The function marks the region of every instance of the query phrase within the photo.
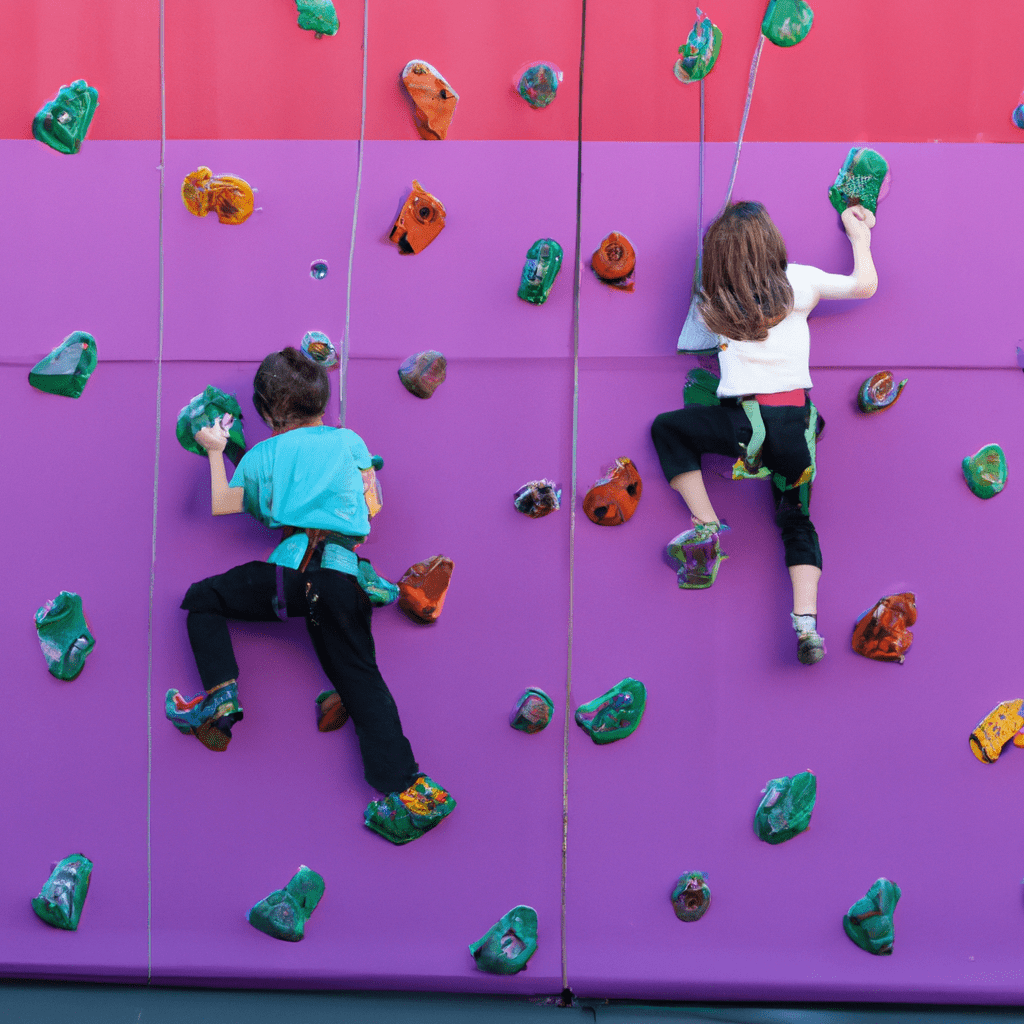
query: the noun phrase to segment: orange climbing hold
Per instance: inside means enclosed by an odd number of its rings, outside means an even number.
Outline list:
[[[903,663],[905,654],[913,642],[913,636],[909,628],[916,622],[917,614],[914,594],[909,592],[885,597],[878,601],[874,607],[863,614],[855,626],[852,641],[853,650],[870,659]]]
[[[1016,746],[1024,746],[1024,739],[1017,735],[1024,725],[1024,717],[1021,713],[1022,699],[1002,701],[982,720],[971,734],[969,741],[972,752],[982,763],[991,763],[998,759],[1005,744],[1012,738]]]
[[[195,216],[204,217],[211,211],[216,213],[220,222],[226,224],[241,224],[254,212],[254,196],[252,188],[244,179],[231,175],[214,176],[208,167],[202,166],[185,177],[181,192],[185,207]]]

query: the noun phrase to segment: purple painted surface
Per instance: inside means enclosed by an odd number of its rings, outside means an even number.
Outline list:
[[[157,352],[159,169],[159,141],[111,142],[87,146],[73,156],[61,154],[36,141],[2,140],[0,144],[0,176],[4,190],[4,244],[0,246],[0,262],[5,328],[0,335],[0,360],[32,366],[75,330],[84,330],[96,336],[99,359],[152,360]]]
[[[812,509],[825,554],[818,621],[829,656],[812,669],[798,664],[788,616],[790,595],[767,484],[721,480],[729,461],[705,459],[715,510],[733,526],[722,542],[729,556],[710,592],[681,592],[661,555],[666,542],[688,524],[680,502],[663,480],[646,429],[657,412],[677,406],[687,362],[669,357],[624,367],[621,361],[588,361],[581,378],[580,490],[610,457],[625,454],[637,461],[646,489],[632,521],[611,531],[577,519],[573,708],[628,673],[646,682],[649,695],[644,721],[633,737],[601,749],[574,728],[571,738],[568,936],[570,978],[577,995],[679,999],[886,999],[1021,1003],[1020,975],[1020,851],[1024,829],[1015,812],[1020,751],[1011,747],[995,765],[980,765],[967,748],[969,731],[999,701],[1019,694],[1020,605],[1014,598],[1024,565],[1019,537],[1021,498],[1012,474],[1024,451],[1016,428],[1024,387],[1019,371],[894,370],[911,381],[893,409],[868,417],[855,410],[861,370],[818,370],[815,400],[827,418]],[[751,826],[761,790],[769,779],[811,768],[818,775],[818,800],[809,831],[775,848],[756,840]],[[849,649],[854,620],[882,595],[914,590],[920,616],[904,666],[871,662]],[[874,958],[847,940],[840,923],[848,907],[883,874],[902,886],[892,958]],[[989,439],[1005,445],[1011,480],[1003,493],[987,503],[972,496],[960,475],[960,459]],[[708,871],[712,905],[699,924],[677,922],[668,897],[677,878],[688,869]]]
[[[1024,148],[1011,146],[885,144],[876,146],[890,164],[893,187],[880,205],[872,247],[880,278],[879,292],[867,303],[822,303],[812,316],[812,366],[856,366],[881,370],[894,361],[911,366],[1011,366],[1022,335],[1018,305],[1019,261],[1014,255],[1024,228],[1024,212],[1005,200],[1007,183],[1018,179],[1024,166]],[[582,230],[581,352],[585,355],[658,355],[673,351],[688,307],[696,247],[698,179],[696,145],[610,142],[584,144]],[[763,201],[786,239],[790,260],[843,274],[852,268],[851,250],[827,195],[851,143],[745,143],[733,197]],[[589,257],[612,229],[627,234],[637,251],[636,290],[631,294],[602,285],[589,269]],[[735,146],[708,144],[704,213],[705,228],[719,211],[726,192]]]
[[[4,624],[4,642],[0,647],[0,674],[5,682],[5,738],[0,770],[3,816],[0,850],[4,865],[4,896],[0,903],[0,970],[4,975],[76,977],[145,977],[147,924],[146,824],[146,643],[152,521],[155,368],[151,366],[108,364],[93,376],[79,400],[41,393],[28,386],[24,366],[0,366],[8,427],[3,448],[4,491],[3,518],[5,585],[0,591],[0,619]],[[37,609],[62,590],[79,592],[96,644],[77,680],[63,683],[48,674],[32,618]],[[37,919],[30,906],[57,860],[80,851],[95,861],[92,882],[77,934],[56,930]],[[131,430],[111,430],[111,412],[125,404],[135,413]]]

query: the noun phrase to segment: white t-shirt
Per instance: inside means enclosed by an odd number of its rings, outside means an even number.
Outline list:
[[[850,279],[840,275],[830,274],[811,266],[789,263],[786,273],[794,292],[794,308],[782,322],[769,330],[768,337],[763,341],[737,341],[719,336],[725,347],[719,354],[721,378],[717,391],[718,397],[734,397],[762,393],[771,394],[812,387],[809,371],[809,332],[807,317],[824,293],[838,298],[851,290]]]

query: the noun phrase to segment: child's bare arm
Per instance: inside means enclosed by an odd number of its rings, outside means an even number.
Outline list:
[[[850,275],[844,276],[828,274],[820,286],[820,298],[827,299],[867,298],[874,295],[879,282],[870,249],[872,229],[875,223],[875,216],[865,207],[858,205],[849,208],[842,213],[842,221],[851,244],[854,260],[854,269]]]
[[[230,486],[227,479],[223,454],[228,441],[228,432],[234,418],[228,413],[223,419],[218,417],[212,426],[203,428],[195,434],[195,438],[198,444],[206,450],[209,459],[211,483],[211,505],[213,516],[243,512],[244,488]]]

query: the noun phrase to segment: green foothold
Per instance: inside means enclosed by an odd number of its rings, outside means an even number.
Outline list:
[[[540,239],[533,244],[528,251],[518,291],[518,297],[533,304],[540,305],[546,301],[563,260],[563,249],[554,239]]]
[[[296,0],[298,13],[298,26],[302,29],[313,31],[318,38],[324,35],[334,36],[339,28],[339,22],[332,0]]]
[[[305,865],[301,865],[284,890],[275,890],[248,911],[247,920],[255,928],[278,939],[297,942],[303,938],[305,924],[323,896],[325,887],[323,877]]]
[[[692,922],[700,919],[709,908],[711,897],[710,890],[706,883],[707,877],[705,872],[689,872],[680,877],[671,895],[672,905],[677,918],[685,922]]]
[[[974,455],[963,459],[962,468],[964,478],[973,493],[981,498],[987,499],[1002,491],[1007,481],[1007,465],[1005,455],[999,444],[990,444],[983,447]]]
[[[31,385],[41,391],[76,398],[81,395],[89,378],[97,365],[97,349],[95,339],[87,332],[75,331],[31,369],[28,379]]]
[[[698,81],[704,78],[713,68],[718,58],[722,40],[722,31],[697,7],[697,19],[684,44],[679,47],[680,58],[675,65],[674,71],[676,78],[685,83]]]
[[[38,897],[31,899],[32,907],[37,916],[50,925],[60,929],[73,931],[77,930],[83,906],[88,892],[93,863],[82,854],[74,854],[63,859],[56,864]]]
[[[866,896],[853,904],[843,919],[843,926],[849,938],[861,948],[875,955],[891,955],[893,947],[893,914],[901,895],[900,887],[886,878],[879,878],[868,891]]]
[[[794,776],[769,780],[763,792],[764,796],[757,809],[754,821],[754,830],[759,839],[774,845],[790,839],[808,828],[816,799],[816,777],[812,771],[804,771]]]
[[[643,683],[628,676],[604,694],[581,706],[575,712],[576,723],[587,733],[596,744],[607,744],[631,735],[640,724],[646,704],[646,689]]]
[[[227,394],[216,387],[208,386],[203,393],[194,397],[180,412],[177,420],[176,435],[179,442],[186,450],[206,457],[207,452],[195,441],[195,434],[201,429],[212,425],[216,418],[229,414],[235,419],[229,430],[229,441],[225,452],[236,466],[245,450],[245,443],[240,406],[235,397]]]
[[[720,402],[716,392],[721,379],[707,370],[698,367],[690,370],[687,375],[683,389],[684,401],[684,406],[689,407],[694,405],[711,406],[718,406]]]
[[[889,167],[884,157],[872,149],[853,147],[849,152],[829,192],[829,199],[834,208],[841,214],[850,206],[862,205],[875,214],[879,200],[888,192]]]
[[[761,27],[762,33],[773,43],[781,47],[788,47],[796,45],[806,37],[812,27],[814,15],[810,6],[803,0],[770,0]]]
[[[396,845],[403,845],[414,840],[435,827],[456,808],[456,801],[451,795],[428,776],[421,774],[413,784],[401,793],[391,793],[369,803],[364,814],[364,825]]]
[[[41,142],[64,154],[78,154],[98,104],[98,92],[83,80],[76,80],[68,86],[61,86],[55,99],[45,104],[35,116],[32,127],[34,137]]]
[[[96,644],[84,616],[81,597],[77,593],[62,591],[57,597],[47,602],[35,612],[35,622],[40,645],[50,673],[57,678],[66,681],[74,681],[83,670],[86,658]]]
[[[469,945],[469,950],[475,961],[478,969],[493,974],[511,975],[524,970],[528,961],[536,951],[538,922],[536,911],[531,907],[520,905],[508,912],[477,941]]]

